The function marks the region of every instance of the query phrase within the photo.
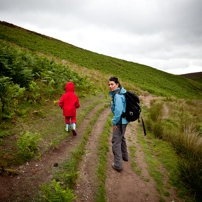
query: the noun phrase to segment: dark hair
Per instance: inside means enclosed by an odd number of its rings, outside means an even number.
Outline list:
[[[114,77],[110,77],[109,80],[109,81],[113,81],[117,84],[119,84],[120,89],[121,87],[121,85],[117,77],[113,76]]]

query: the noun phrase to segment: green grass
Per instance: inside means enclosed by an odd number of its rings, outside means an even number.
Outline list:
[[[0,147],[0,165],[8,166],[15,165],[19,165],[24,163],[23,157],[18,151],[17,142],[18,138],[17,134],[24,133],[28,131],[32,133],[37,133],[41,135],[43,141],[41,141],[39,145],[40,149],[40,156],[46,151],[60,143],[64,139],[68,138],[69,133],[65,132],[64,127],[65,129],[65,122],[63,114],[62,116],[62,111],[58,105],[54,106],[53,101],[48,101],[41,109],[46,116],[43,118],[33,116],[25,118],[21,118],[17,120],[15,125],[9,123],[5,123],[4,127],[8,129],[5,130],[9,136],[5,142],[4,138]],[[107,101],[106,99],[99,96],[90,96],[87,98],[80,99],[81,107],[77,111],[77,125],[78,127],[85,117],[94,107],[100,103],[106,103]],[[1,134],[6,134],[2,132]],[[35,110],[37,109],[32,109]]]
[[[75,200],[76,198],[76,197],[73,193],[73,191],[68,188],[64,189],[62,189],[58,181],[57,183],[55,179],[51,182],[53,183],[49,186],[48,184],[42,185],[40,187],[41,191],[42,189],[43,194],[41,198],[42,198],[46,201],[62,201],[71,202]]]
[[[156,146],[155,139],[153,138],[149,139],[149,144],[147,139],[147,141],[143,138],[142,133],[142,132],[139,127],[139,129],[138,138],[145,154],[145,161],[146,161],[148,165],[148,169],[149,173],[151,176],[156,182],[156,189],[159,193],[161,197],[161,200],[163,200],[163,196],[166,191],[164,186],[165,180],[164,181],[164,176],[160,171],[160,167],[162,162],[159,159],[159,155],[161,154],[163,159],[163,157],[164,157],[166,164],[167,162],[170,166],[174,164],[172,163],[175,162],[174,166],[175,164],[176,166],[175,158],[173,158],[173,161],[168,163],[166,160],[167,158],[168,151],[167,149],[162,151],[162,148],[161,148],[154,152],[154,151],[157,147]],[[161,142],[160,146],[164,145],[165,144]],[[174,155],[171,157],[175,157]],[[167,148],[167,146],[164,147]],[[178,174],[176,173],[175,173],[176,175]],[[148,135],[150,138],[149,134]],[[169,171],[171,171],[170,169]],[[162,155],[161,153],[162,152]],[[172,164],[169,164],[170,163]]]
[[[139,138],[142,148],[146,155],[145,159],[148,164],[148,170],[151,176],[156,182],[156,187],[158,192],[160,193],[161,199],[163,202],[164,198],[162,197],[169,197],[170,195],[169,189],[172,187],[177,190],[177,197],[185,199],[186,202],[197,201],[199,201],[196,199],[192,200],[191,194],[191,190],[187,188],[186,184],[183,183],[181,177],[180,178],[180,173],[178,165],[178,162],[180,158],[175,151],[171,144],[165,141],[158,139],[154,138],[154,136],[150,133],[147,134],[148,138],[146,142],[142,136],[142,132],[140,131],[138,135],[138,140]],[[167,172],[163,174],[160,172],[160,168],[161,164],[165,169],[169,172]],[[170,180],[166,181],[164,175],[167,175],[169,179]]]
[[[156,155],[161,161],[166,169],[170,172],[169,178],[170,178],[174,186],[182,186],[182,190],[178,193],[184,197],[190,194],[195,194],[195,201],[200,200],[202,196],[201,195],[202,186],[201,185],[201,169],[202,163],[201,159],[202,151],[202,129],[201,124],[202,118],[201,113],[202,115],[201,100],[189,99],[188,100],[182,99],[165,99],[163,100],[153,101],[147,113],[147,118],[145,122],[148,127],[148,130],[151,131],[155,138],[158,138],[151,144],[155,145],[154,150],[158,148]],[[167,141],[170,146],[177,155],[173,154],[172,150],[168,151],[166,144],[164,145],[160,139]],[[184,189],[183,187],[189,187],[189,190]],[[175,178],[176,172],[179,179]],[[165,150],[169,153],[165,155]],[[174,158],[179,159],[174,162]]]
[[[136,148],[133,144],[133,146],[129,146],[131,161],[131,165],[133,169],[137,174],[137,175],[141,176],[141,172],[142,173],[140,168],[137,166],[137,162],[135,160],[136,155],[135,157]]]
[[[169,186],[176,186],[178,190],[178,196],[184,198],[189,201],[189,195],[193,194],[192,190],[198,190],[199,196],[201,192],[201,150],[200,141],[192,142],[186,141],[186,137],[193,137],[198,140],[202,137],[201,101],[202,95],[202,84],[193,80],[170,74],[163,72],[151,67],[106,56],[82,49],[55,39],[4,24],[0,22],[0,42],[2,48],[0,66],[6,68],[4,76],[1,71],[0,86],[1,90],[0,103],[0,120],[8,120],[1,122],[0,128],[0,163],[5,166],[14,165],[24,163],[17,154],[17,138],[21,131],[39,132],[45,142],[41,146],[41,153],[50,147],[56,145],[63,139],[68,137],[68,134],[64,132],[64,119],[59,110],[53,104],[53,98],[58,99],[56,89],[61,89],[61,84],[60,80],[63,79],[63,84],[70,80],[77,83],[76,89],[80,98],[87,96],[86,99],[90,99],[89,94],[95,94],[98,90],[107,95],[108,89],[107,85],[108,77],[114,75],[120,78],[124,87],[128,90],[132,90],[136,91],[140,94],[138,87],[154,95],[158,95],[166,97],[160,104],[152,101],[150,109],[144,109],[144,114],[150,117],[145,122],[146,128],[154,134],[149,133],[149,145],[139,133],[139,141],[146,155],[145,159],[149,166],[149,173],[154,178],[157,183],[157,189],[160,194],[160,201],[165,201],[164,197],[169,197]],[[79,125],[87,113],[98,103],[107,101],[96,96],[95,101],[82,109],[80,109],[77,123]],[[162,164],[168,171],[169,181],[164,183],[164,177],[159,170]],[[104,200],[104,195],[105,191],[104,182],[100,180],[100,188],[99,197]],[[74,159],[80,158],[83,154],[79,149],[72,153]],[[106,158],[101,156],[101,161],[100,174],[105,168],[104,162]],[[66,174],[72,179],[76,178],[78,174],[75,169],[72,173]],[[135,147],[130,147],[133,157],[135,157]],[[162,140],[170,141],[176,150],[171,149],[170,144]],[[82,74],[78,74],[69,69],[76,69]],[[178,161],[179,157],[174,151],[177,151],[183,161]],[[56,64],[62,62],[63,59],[68,65]],[[75,159],[70,165],[76,165]],[[20,75],[15,78],[15,71]],[[135,160],[132,167],[137,167]],[[160,140],[155,139],[152,135],[161,139]],[[104,154],[107,148],[103,147]],[[185,184],[181,183],[183,178]],[[43,56],[38,57],[38,53]],[[20,86],[22,81],[24,86]],[[130,137],[128,141],[133,141]],[[190,187],[190,191],[185,188]],[[196,198],[191,201],[197,201]],[[62,74],[66,75],[65,79]],[[184,133],[187,131],[192,133]],[[18,77],[23,79],[19,80]]]
[[[54,97],[61,96],[61,94],[65,93],[65,87],[68,82],[74,82],[75,91],[79,98],[87,96],[89,93],[96,94],[97,90],[93,85],[84,78],[80,77],[76,72],[70,70],[68,66],[61,64],[56,63],[55,61],[43,56],[40,56],[10,45],[7,43],[0,41],[0,53],[1,57],[0,64],[1,69],[0,76],[0,122],[5,121],[5,120],[10,121],[16,117],[22,117],[26,116],[33,107],[39,106],[47,100],[52,100]],[[36,115],[43,118],[44,116],[41,110],[42,109],[31,111]]]
[[[16,28],[0,24],[0,39],[4,40],[17,45],[28,49],[32,51],[39,52],[56,57],[60,59],[65,59],[72,63],[92,69],[98,70],[106,74],[113,74],[123,80],[138,86],[140,88],[153,94],[164,96],[175,96],[179,98],[190,97],[202,98],[201,90],[202,88],[202,84],[186,78],[169,74],[151,67],[139,64],[118,59],[106,56],[82,49],[74,46],[55,39],[37,35],[31,32]]]
[[[75,184],[79,174],[79,171],[77,171],[78,166],[82,159],[82,156],[86,153],[85,148],[86,144],[88,140],[88,135],[91,133],[93,126],[99,117],[99,114],[107,107],[109,107],[109,104],[105,104],[104,106],[100,107],[98,111],[91,120],[89,125],[87,129],[84,134],[82,141],[76,146],[76,148],[71,151],[71,154],[69,158],[59,166],[57,170],[54,175],[54,178],[59,180],[63,182],[63,184],[60,188],[64,190],[67,189],[67,188],[71,190],[75,187]],[[48,186],[47,183],[46,186]]]
[[[97,202],[103,202],[107,201],[105,194],[106,194],[105,182],[107,175],[106,177],[107,163],[107,159],[106,155],[109,150],[108,140],[109,136],[109,134],[111,131],[110,129],[112,125],[111,118],[112,118],[112,114],[110,114],[108,118],[104,127],[104,131],[101,136],[99,140],[98,152],[99,160],[98,169],[97,167],[96,171],[98,182],[98,189],[95,200]]]

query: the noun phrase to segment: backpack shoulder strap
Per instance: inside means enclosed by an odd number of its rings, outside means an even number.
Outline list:
[[[120,93],[121,89],[121,88],[117,90],[114,95],[112,99],[113,105],[114,103],[114,99],[115,95]],[[120,118],[121,123],[120,125],[121,135],[122,133],[122,114]]]

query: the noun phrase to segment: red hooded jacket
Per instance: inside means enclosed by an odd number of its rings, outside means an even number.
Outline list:
[[[66,93],[62,95],[62,96],[58,104],[59,104],[59,105],[63,110],[63,115],[66,116],[76,116],[76,108],[79,108],[80,107],[79,100],[77,96],[74,92],[74,84],[72,82],[68,82],[65,87]]]

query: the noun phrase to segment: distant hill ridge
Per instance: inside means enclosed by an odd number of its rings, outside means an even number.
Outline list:
[[[30,33],[32,33],[39,36],[50,39],[50,40],[54,40],[54,38],[41,34],[33,31],[28,30],[24,28],[18,26],[11,23],[6,22],[4,21],[0,21],[0,24],[13,28],[16,28],[21,30],[26,31]]]
[[[186,78],[191,79],[198,82],[202,83],[202,72],[195,72],[193,73],[183,74],[179,76],[182,76]]]
[[[100,54],[80,48],[62,41],[31,31],[25,29],[17,26],[10,23],[0,21],[0,42],[2,41],[13,44],[16,44],[17,46],[25,48],[31,51],[55,57],[62,60],[66,60],[81,67],[85,67],[91,70],[92,69],[98,70],[103,73],[113,75],[118,77],[122,80],[132,84],[152,94],[162,96],[174,96],[178,98],[198,98],[202,99],[202,84],[191,79],[188,79],[182,76],[170,74],[146,65],[136,63]]]
[[[196,72],[192,73],[183,74],[179,75],[182,76],[186,78],[198,78],[202,77],[202,72]]]

